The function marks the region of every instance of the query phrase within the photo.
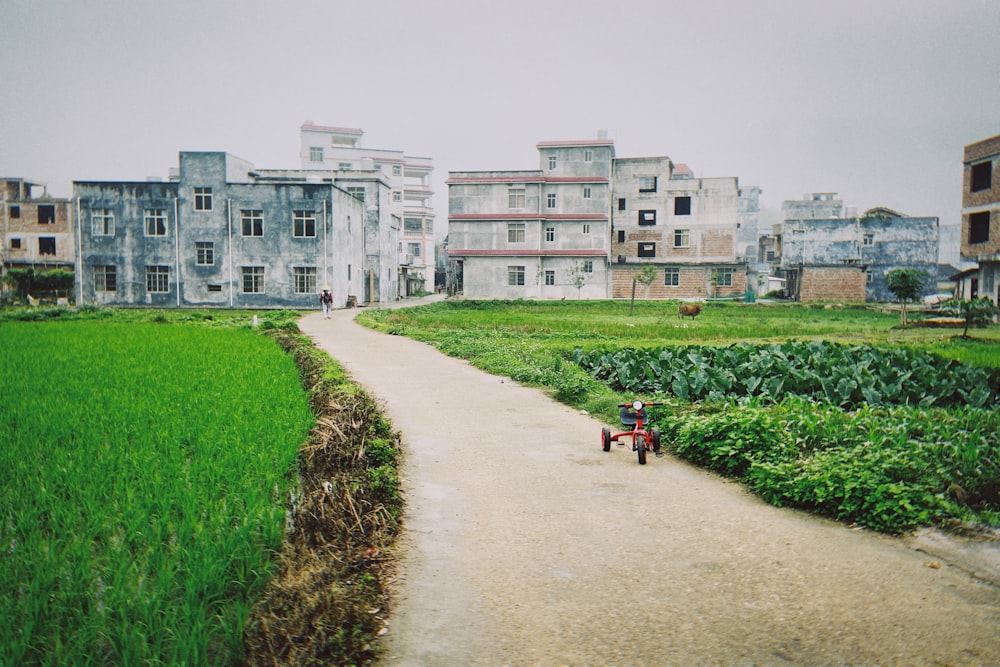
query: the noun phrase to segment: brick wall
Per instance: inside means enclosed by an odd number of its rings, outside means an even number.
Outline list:
[[[664,285],[664,266],[657,266],[657,278],[649,287],[649,298],[662,300],[671,299],[708,298],[712,268],[704,266],[678,266],[680,284],[676,286]],[[641,272],[641,265],[620,265],[612,264],[611,289],[612,298],[631,299],[633,278]],[[733,272],[733,285],[729,287],[719,287],[718,297],[742,297],[746,290],[746,274],[744,268]],[[636,283],[636,299],[645,299],[646,287],[641,283]]]
[[[864,270],[858,266],[847,266],[843,267],[807,267],[802,269],[799,300],[803,302],[816,301],[831,301],[862,302],[866,301],[866,278]]]

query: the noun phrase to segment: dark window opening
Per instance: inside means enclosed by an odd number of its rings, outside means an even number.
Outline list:
[[[209,284],[207,287],[207,291],[211,293],[212,292],[222,292],[222,285],[218,284]]]
[[[984,243],[989,241],[990,223],[990,211],[974,213],[969,215],[969,243],[972,244]]]
[[[639,178],[639,193],[651,193],[657,191],[657,176],[644,176]]]
[[[987,161],[977,164],[971,166],[971,178],[970,191],[975,192],[992,189],[992,162]]]
[[[656,210],[640,210],[638,213],[638,224],[647,226],[656,224]]]
[[[56,216],[55,215],[55,205],[38,205],[38,224],[51,224],[55,223]]]
[[[625,211],[626,209],[626,199],[624,198],[619,198],[618,201],[618,210],[621,211]]]
[[[674,201],[674,215],[691,215],[691,196],[684,196],[682,197],[676,197]]]
[[[10,205],[10,218],[20,218],[21,216],[20,205]]]
[[[656,250],[656,243],[638,243],[638,257],[649,258],[655,257],[656,255],[655,248]]]
[[[21,244],[21,239],[19,238],[11,238],[10,241],[10,247],[13,249],[19,249],[22,247]]]
[[[618,230],[617,233],[617,242],[620,243],[625,243],[626,238],[626,234],[624,230]]]
[[[55,237],[39,237],[39,255],[56,255],[56,241]]]

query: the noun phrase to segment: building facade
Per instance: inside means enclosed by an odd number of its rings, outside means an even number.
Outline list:
[[[613,142],[604,138],[590,141],[542,142],[537,145],[541,168],[528,171],[457,171],[449,173],[449,272],[452,280],[449,289],[475,298],[606,299],[609,287],[608,263],[610,182],[614,155]]]
[[[995,305],[1000,305],[1000,135],[965,146],[964,151],[964,167],[960,255],[963,260],[979,263],[978,275],[970,279],[969,294],[971,298],[988,297]]]
[[[785,219],[781,226],[778,259],[786,285],[787,296],[799,301],[888,301],[896,299],[886,285],[886,275],[893,269],[910,268],[925,271],[929,277],[924,289],[925,296],[937,292],[939,221],[934,217],[912,217],[884,208],[874,208],[859,216],[844,217],[844,204],[831,193],[821,193],[783,204]]]
[[[432,158],[408,155],[399,150],[370,149],[362,146],[364,132],[360,129],[317,125],[307,120],[300,128],[300,159],[302,168],[310,170],[321,169],[334,170],[343,173],[355,170],[380,172],[390,189],[389,203],[390,221],[394,219],[400,230],[394,269],[398,274],[401,296],[407,296],[421,292],[434,290],[435,252],[431,179],[433,172]]]
[[[338,304],[345,305],[351,295],[360,300],[365,291],[364,202],[336,183],[336,173],[257,172],[249,162],[221,152],[181,152],[178,171],[167,181],[102,182],[74,181],[78,247],[78,303],[102,305],[140,305],[160,307],[291,308],[318,308],[318,291],[329,285]]]
[[[0,267],[3,273],[12,268],[33,268],[37,273],[55,268],[73,270],[75,257],[75,236],[73,224],[73,206],[69,199],[50,198],[44,185],[20,178],[0,178]]]

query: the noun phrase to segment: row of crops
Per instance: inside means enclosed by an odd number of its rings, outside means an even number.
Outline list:
[[[653,349],[574,350],[575,361],[595,378],[622,394],[669,397],[675,407],[653,414],[668,446],[687,459],[737,479],[775,505],[793,506],[892,533],[920,526],[970,520],[1000,526],[1000,378],[996,372],[904,348],[794,341],[781,344],[735,344],[727,347],[669,346]]]

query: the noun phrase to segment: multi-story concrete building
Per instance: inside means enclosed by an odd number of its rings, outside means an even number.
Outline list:
[[[696,178],[687,167],[678,170],[667,156],[615,159],[612,190],[611,295],[614,299],[631,297],[634,279],[647,263],[657,268],[658,279],[649,286],[650,298],[688,298],[727,297],[744,294],[747,287],[746,243],[738,244],[741,214],[748,215],[753,207],[748,203],[741,206],[741,195],[737,178]],[[757,196],[759,189],[753,188],[747,194]],[[755,252],[751,252],[750,263],[754,260]]]
[[[431,158],[408,155],[400,150],[371,149],[362,146],[364,132],[360,129],[324,126],[307,121],[300,127],[300,158],[302,169],[329,169],[344,172],[354,170],[379,171],[390,188],[390,221],[394,215],[401,227],[397,258],[400,287],[404,296],[434,289],[435,256],[434,231],[434,211],[431,203],[433,163]]]
[[[10,268],[33,268],[38,272],[57,268],[70,270],[74,268],[75,245],[72,202],[68,199],[51,198],[43,184],[19,178],[0,178],[0,270],[5,273]]]
[[[367,231],[373,218],[378,229],[378,207],[388,207],[389,189],[377,173],[350,172],[347,184],[338,180],[337,172],[299,172],[255,170],[251,163],[221,152],[181,152],[178,171],[167,181],[102,182],[74,181],[78,239],[78,303],[164,307],[303,308],[318,307],[318,291],[329,284],[336,302],[345,306],[350,296],[363,301],[390,300],[398,296],[394,269],[375,276],[364,271]],[[397,240],[388,234],[376,242],[393,244]]]
[[[912,217],[884,208],[871,209],[860,216],[852,215],[845,217],[843,202],[832,193],[821,193],[783,203],[784,221],[781,226],[778,257],[789,297],[801,301],[887,301],[895,298],[886,285],[886,273],[897,268],[914,268],[928,273],[924,294],[936,293],[938,267],[939,221],[937,217]]]
[[[604,139],[586,141],[542,142],[537,145],[541,168],[527,171],[449,171],[449,258],[452,283],[448,289],[478,298],[606,298],[609,289],[608,271],[610,182],[614,153],[614,142]]]
[[[964,169],[960,252],[962,259],[979,263],[978,275],[970,280],[969,293],[971,297],[987,297],[995,304],[1000,305],[1000,135],[964,146]]]

